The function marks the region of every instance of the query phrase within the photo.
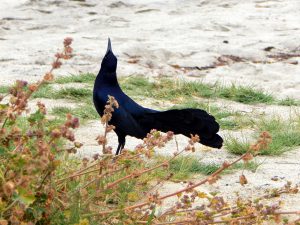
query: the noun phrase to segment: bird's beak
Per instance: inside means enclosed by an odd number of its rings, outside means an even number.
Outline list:
[[[110,38],[108,38],[108,44],[106,54],[109,54],[107,53],[112,52],[112,50]]]

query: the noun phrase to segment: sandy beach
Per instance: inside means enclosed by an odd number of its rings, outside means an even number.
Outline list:
[[[237,83],[243,85],[252,85],[265,90],[279,97],[293,97],[300,98],[300,71],[299,60],[300,46],[299,42],[300,30],[300,4],[298,0],[250,0],[245,2],[237,0],[220,0],[181,1],[177,0],[161,1],[157,0],[99,1],[94,0],[78,1],[57,0],[33,1],[20,0],[15,1],[1,0],[0,5],[0,74],[1,84],[11,83],[16,79],[36,80],[47,70],[52,60],[52,56],[60,46],[62,39],[67,36],[73,37],[76,57],[58,72],[59,75],[77,74],[83,72],[90,72],[97,73],[102,55],[104,54],[108,36],[112,39],[114,51],[118,56],[119,61],[118,70],[119,76],[137,74],[142,74],[146,76],[154,76],[165,75],[187,79],[199,79],[209,82],[219,82],[223,84]],[[218,57],[224,65],[209,69],[200,69],[218,62]],[[279,59],[275,57],[281,54],[290,54],[286,59]],[[184,72],[173,66],[186,67],[192,67]],[[239,57],[233,59],[227,56]]]
[[[111,38],[114,52],[118,58],[118,76],[143,75],[148,77],[163,76],[179,79],[196,80],[227,85],[234,84],[253,87],[264,90],[279,99],[289,97],[300,100],[300,0],[190,0],[186,1],[176,0],[129,0],[125,1],[109,0],[102,1],[92,0],[79,1],[71,0],[0,0],[0,85],[11,84],[17,79],[36,81],[49,69],[56,51],[61,48],[62,40],[66,37],[71,37],[75,40],[73,46],[76,56],[54,73],[58,76],[85,73],[97,73],[100,67],[101,60],[106,50],[107,38]],[[266,188],[282,186],[288,179],[298,182],[300,177],[299,168],[300,148],[278,157],[260,157],[258,162],[264,162],[255,173],[245,171],[250,183],[247,188],[249,194],[261,192]],[[89,155],[99,150],[94,135],[92,138],[89,132],[93,130],[95,136],[103,130],[98,121],[92,121],[77,131],[79,138],[89,149]],[[289,108],[278,106],[247,106],[222,101],[215,103],[219,106],[231,107],[237,110],[250,110],[271,115],[275,112],[283,116],[287,115]],[[237,174],[229,174],[214,187],[204,187],[212,191],[222,190],[225,195],[235,190],[240,190]],[[223,150],[214,150],[202,158],[213,158],[219,161],[230,156]],[[285,209],[296,209],[292,207],[300,204],[300,196],[284,196],[287,203]],[[134,147],[140,140],[128,137],[128,148]],[[185,146],[187,139],[179,137],[179,146]],[[283,177],[278,181],[270,181],[271,176]],[[116,136],[112,134],[111,140],[116,142]],[[174,184],[169,188],[175,188],[180,184]],[[172,147],[168,154],[172,154]]]

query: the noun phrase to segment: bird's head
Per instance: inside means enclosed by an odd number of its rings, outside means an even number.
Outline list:
[[[114,55],[112,51],[111,42],[109,38],[108,40],[108,44],[106,53],[102,61],[101,66],[101,70],[105,71],[106,72],[113,73],[111,72],[116,72],[117,66],[117,59],[115,55]]]

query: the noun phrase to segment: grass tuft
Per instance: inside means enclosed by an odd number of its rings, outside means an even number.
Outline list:
[[[278,104],[280,105],[287,106],[298,106],[300,105],[300,101],[298,101],[295,99],[288,97],[287,98],[279,100]]]
[[[294,120],[286,121],[279,118],[274,118],[270,119],[263,119],[258,122],[256,130],[257,130],[256,135],[266,130],[272,137],[272,141],[267,148],[261,150],[260,153],[262,155],[279,155],[283,153],[296,147],[300,146],[300,120]],[[248,140],[240,140],[231,137],[226,139],[225,144],[226,147],[229,152],[240,155],[246,152],[250,145]],[[254,138],[258,138],[255,135]]]
[[[55,92],[53,88],[48,84],[45,84],[41,86],[37,91],[32,94],[32,97],[35,98],[46,98],[53,99],[55,95],[54,94]]]
[[[94,82],[96,77],[95,74],[89,73],[85,73],[83,74],[75,75],[59,77],[55,79],[55,83],[61,84],[72,83],[88,83],[90,84]]]
[[[264,103],[273,103],[274,99],[270,94],[266,94],[266,93],[260,90],[256,90],[251,87],[245,87],[233,85],[229,87],[220,87],[218,91],[217,92],[217,96],[223,98],[247,104]]]
[[[135,76],[119,80],[124,91],[131,95],[143,95],[147,97],[170,100],[171,101],[178,99],[179,97],[187,99],[191,97],[218,98],[217,97],[248,104],[265,103],[269,104],[274,102],[274,98],[270,95],[260,90],[256,90],[251,87],[245,87],[233,85],[229,87],[225,87],[217,85],[206,84],[201,82],[192,82],[180,81],[176,82],[172,80],[168,79],[160,79],[159,81],[151,82],[147,79],[143,77],[139,76]]]
[[[90,89],[84,88],[63,88],[54,93],[55,97],[54,95],[55,98],[59,98],[75,100],[79,101],[86,100],[90,100],[92,97],[92,92]]]
[[[74,110],[69,107],[60,106],[58,107],[54,107],[51,112],[51,114],[56,115],[58,117],[64,118],[67,115],[65,114],[72,113],[72,110]]]
[[[170,164],[170,172],[174,173],[175,175],[174,179],[186,179],[190,177],[192,175],[198,174],[209,175],[215,172],[219,167],[219,165],[215,164],[205,164],[201,162],[197,158],[193,157],[185,157],[183,156],[171,161]]]
[[[11,87],[7,86],[0,86],[0,93],[3,94],[8,93],[9,92],[9,88]]]
[[[55,107],[53,108],[51,113],[59,118],[65,118],[66,114],[70,113],[74,116],[79,118],[81,122],[85,122],[88,120],[92,120],[99,119],[100,117],[94,107],[93,104],[84,104],[82,105],[77,107],[72,109],[73,108],[65,107]]]
[[[192,178],[192,177],[200,174],[203,175],[210,175],[215,172],[219,169],[221,165],[214,163],[204,163],[195,157],[191,156],[183,156],[176,158],[170,162],[169,171],[164,170],[159,173],[155,174],[157,175],[155,176],[162,177],[166,176],[166,173],[169,172],[173,174],[172,180],[176,181],[180,181],[185,180]],[[255,171],[259,165],[257,163],[253,162],[249,162],[247,163],[239,163],[235,165],[231,168],[225,171],[225,173],[231,173],[235,171],[236,170],[243,169],[253,171]],[[167,157],[166,157],[161,156],[157,157],[156,162],[159,161],[163,161],[169,158]]]
[[[261,120],[258,126],[259,126],[259,131],[268,131],[272,137],[272,141],[268,148],[262,150],[260,154],[267,155],[279,155],[286,151],[290,150],[294,147],[300,146],[300,125],[299,121],[286,121],[282,120],[279,118],[273,118],[269,120]]]
[[[250,146],[250,142],[247,140],[237,140],[239,139],[232,137],[230,137],[225,139],[225,146],[228,151],[233,154],[240,155],[244,154],[249,148]]]

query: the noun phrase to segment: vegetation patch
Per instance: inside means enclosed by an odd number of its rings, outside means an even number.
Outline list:
[[[237,138],[233,137],[227,137],[225,140],[225,146],[228,151],[233,154],[239,155],[244,154],[248,150],[250,146],[250,142],[246,140],[241,140]]]
[[[300,101],[289,97],[287,97],[287,98],[279,100],[278,103],[279,105],[288,106],[300,106]]]
[[[220,165],[215,163],[204,163],[199,159],[193,156],[181,156],[170,161],[170,164],[168,170],[162,170],[157,172],[154,176],[159,178],[164,177],[169,173],[173,174],[171,180],[176,181],[181,181],[191,179],[198,175],[210,175],[217,171],[220,167]],[[258,168],[258,164],[253,161],[246,163],[238,163],[231,167],[226,173],[232,173],[238,170],[249,170],[254,172]],[[155,162],[162,162],[171,158],[172,157],[168,157],[159,156],[155,158]]]
[[[54,107],[51,112],[51,114],[52,114],[59,117],[60,118],[65,118],[66,114],[70,113],[71,114],[79,118],[83,123],[89,120],[93,120],[101,118],[95,109],[93,104],[84,104],[74,108],[64,107]]]
[[[244,224],[271,224],[275,223],[282,224],[296,224],[300,220],[288,221],[280,216],[299,216],[299,210],[296,205],[292,210],[286,211],[277,203],[269,199],[274,198],[281,203],[281,194],[295,194],[299,193],[299,187],[292,185],[290,181],[280,188],[267,190],[255,199],[251,196],[243,198],[238,197],[229,202],[225,199],[229,196],[235,196],[236,193],[230,192],[223,196],[217,193],[209,193],[198,188],[205,184],[210,186],[225,176],[219,176],[227,170],[246,168],[250,165],[253,170],[256,165],[251,165],[251,161],[256,154],[250,149],[244,154],[231,161],[226,161],[218,166],[214,164],[204,165],[196,159],[189,157],[184,157],[183,153],[192,154],[195,146],[200,141],[197,135],[190,138],[188,144],[171,157],[160,160],[155,159],[155,148],[162,148],[175,137],[172,132],[162,133],[153,129],[147,136],[141,145],[136,146],[135,151],[122,150],[122,154],[115,156],[112,151],[112,147],[107,145],[109,134],[115,128],[108,124],[112,117],[112,113],[118,104],[114,98],[110,97],[101,120],[105,128],[105,132],[95,137],[102,151],[90,158],[81,159],[73,155],[83,145],[77,141],[73,130],[79,127],[79,119],[69,114],[63,119],[59,118],[70,111],[76,112],[77,108],[57,107],[52,111],[58,115],[57,120],[48,120],[46,106],[38,101],[36,111],[28,110],[28,102],[33,95],[58,97],[67,96],[71,99],[80,99],[81,104],[89,104],[86,91],[69,90],[64,92],[56,92],[47,86],[48,82],[53,80],[53,71],[61,66],[63,59],[68,59],[72,57],[71,38],[66,38],[63,43],[64,47],[63,51],[55,54],[55,58],[51,70],[46,73],[41,81],[31,84],[18,80],[7,95],[9,101],[4,103],[0,100],[0,224],[75,224],[79,225],[98,224],[199,224],[221,224],[225,223]],[[160,188],[173,177],[178,176],[181,180],[188,175],[198,173],[206,174],[199,179],[189,182],[184,186],[161,194]],[[267,132],[262,132],[254,146],[257,153],[264,148],[268,148],[270,137]],[[262,130],[267,129],[274,134],[279,133],[280,121],[259,124]],[[247,177],[242,173],[238,179],[242,189],[247,183]],[[178,200],[170,203],[164,205],[164,201],[171,198]],[[299,129],[299,123],[292,121],[293,128]],[[167,210],[162,213],[161,206],[169,206]],[[159,170],[164,176],[158,177]],[[196,207],[200,201],[202,207]]]
[[[2,86],[1,84],[0,89],[0,93],[2,94],[10,92],[9,91],[9,86]]]
[[[223,98],[242,103],[247,104],[264,103],[269,104],[274,102],[274,97],[260,90],[256,90],[251,87],[246,87],[240,86],[232,85],[229,87],[220,87],[218,91],[216,93],[216,97],[218,97]]]
[[[283,120],[279,118],[272,118],[270,119],[264,119],[260,120],[256,126],[257,133],[265,131],[269,133],[272,138],[272,142],[265,148],[262,148],[260,152],[261,155],[279,155],[283,153],[296,147],[300,146],[300,122],[299,118],[296,118],[288,120]],[[242,154],[246,152],[249,148],[250,144],[248,140],[242,140],[235,138],[226,138],[225,143],[226,149],[230,152],[234,154]],[[258,138],[254,134],[253,138]]]
[[[79,102],[87,100],[92,99],[92,92],[90,89],[84,88],[64,88],[59,90],[58,89],[55,93],[54,91],[54,98],[59,99],[67,99],[81,101]]]
[[[67,76],[63,76],[56,78],[54,82],[59,84],[74,83],[84,83],[93,84],[95,80],[96,77],[95,74],[89,73],[81,73],[83,74]]]
[[[286,151],[290,150],[296,147],[300,146],[300,120],[290,119],[292,120],[283,120],[279,118],[272,118],[274,119],[266,120],[261,120],[259,124],[258,125],[258,131],[268,131],[270,134],[272,138],[272,142],[268,145],[268,147],[264,149],[262,149],[261,154],[268,155],[279,155]]]
[[[251,87],[246,87],[233,85],[229,87],[221,86],[217,84],[213,85],[207,84],[201,82],[197,82],[175,81],[168,79],[160,79],[159,81],[151,82],[146,78],[137,76],[133,76],[135,77],[124,78],[120,80],[121,85],[124,91],[131,95],[144,95],[148,97],[171,100],[175,100],[179,97],[189,98],[194,96],[198,97],[211,98],[222,98],[230,100],[247,104],[266,103],[266,104],[275,103],[275,99],[271,95],[264,92],[260,90],[256,90]]]

